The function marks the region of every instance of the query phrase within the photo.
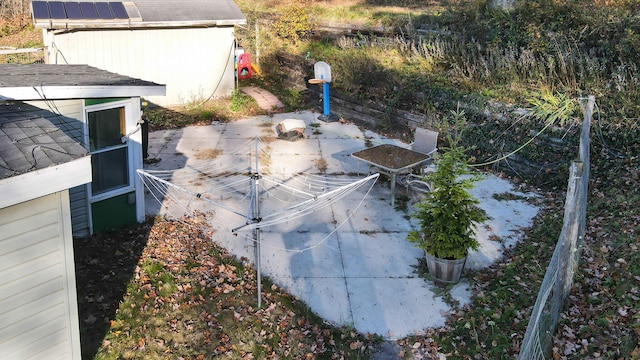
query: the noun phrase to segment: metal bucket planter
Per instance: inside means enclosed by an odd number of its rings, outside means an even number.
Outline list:
[[[438,258],[425,252],[426,260],[429,274],[436,280],[443,283],[454,284],[458,283],[461,277],[462,271],[466,262],[466,258],[455,260],[451,260]]]

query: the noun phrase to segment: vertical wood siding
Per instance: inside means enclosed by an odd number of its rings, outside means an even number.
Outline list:
[[[214,97],[223,97],[231,95],[235,85],[234,66],[234,27],[220,27],[218,28],[192,28],[117,30],[89,30],[55,34],[49,32],[45,33],[44,40],[49,52],[49,63],[87,64],[105,70],[166,85],[166,96],[151,96],[148,100],[160,105],[177,105]]]
[[[68,192],[61,192],[0,210],[0,359],[68,359],[79,358],[80,351],[72,242],[70,228]]]
[[[69,190],[70,195],[71,217],[72,221],[73,237],[78,238],[85,237],[90,235],[90,222],[88,208],[88,193],[86,185],[80,185]]]

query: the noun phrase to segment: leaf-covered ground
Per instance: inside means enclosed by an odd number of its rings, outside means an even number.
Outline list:
[[[11,18],[4,18],[0,17],[0,47],[22,48],[23,47],[42,47],[42,34],[41,29],[35,29],[32,24],[32,20],[30,14],[24,14]]]
[[[624,157],[613,158],[592,151],[592,172],[588,204],[585,235],[572,290],[555,332],[550,357],[559,360],[640,359],[640,206],[640,198],[637,185],[640,174],[638,146],[630,146]],[[470,304],[458,309],[450,316],[445,327],[433,331],[428,335],[441,345],[441,352],[453,359],[517,359],[522,342],[541,283],[560,234],[565,194],[561,189],[544,193],[543,209],[518,246],[505,253],[503,259],[481,272],[465,274],[475,293]]]
[[[554,339],[554,359],[640,359],[640,190],[638,183],[640,176],[640,144],[637,140],[638,130],[636,126],[626,129],[633,139],[622,154],[614,157],[597,154],[592,164],[592,176],[587,214],[586,234],[581,253],[581,260],[574,278],[574,285]]]
[[[256,298],[256,274],[246,260],[239,262],[210,239],[214,236],[202,220],[191,218],[180,221],[150,220],[139,226],[128,230],[76,240],[76,264],[83,358],[112,359],[211,359],[368,359],[381,341],[378,337],[360,334],[347,327],[337,328],[325,323],[299,301],[267,281],[263,282],[262,307],[258,308]],[[435,346],[432,342],[431,353],[435,356]],[[404,350],[395,347],[401,356]]]

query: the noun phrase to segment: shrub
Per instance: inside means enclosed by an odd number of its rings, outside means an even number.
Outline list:
[[[276,33],[281,37],[290,40],[296,41],[307,36],[313,28],[313,25],[304,7],[294,4],[281,8],[280,14],[276,23],[275,26]]]
[[[438,258],[456,260],[465,258],[469,249],[475,250],[480,246],[475,233],[475,224],[487,219],[486,213],[478,207],[479,201],[468,192],[481,177],[472,174],[468,166],[468,160],[467,149],[459,145],[463,135],[466,124],[466,118],[463,110],[451,111],[452,131],[448,136],[448,141],[452,146],[436,156],[436,170],[426,175],[425,180],[432,184],[432,191],[427,194],[425,198],[416,204],[417,211],[411,215],[419,221],[419,231],[411,230],[406,238],[411,242],[428,253]]]

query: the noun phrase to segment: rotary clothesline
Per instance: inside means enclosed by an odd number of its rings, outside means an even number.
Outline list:
[[[207,213],[205,203],[214,215],[214,219],[224,226],[238,224],[230,230],[236,235],[239,231],[252,230],[258,283],[257,287],[258,307],[261,307],[261,283],[260,266],[261,228],[287,222],[314,213],[347,196],[368,183],[369,188],[356,207],[357,210],[373,187],[380,174],[374,174],[356,181],[333,179],[312,175],[299,174],[287,180],[281,180],[260,174],[260,161],[269,163],[269,153],[265,150],[266,146],[256,138],[254,151],[249,147],[246,152],[231,152],[233,166],[224,169],[214,162],[196,167],[190,166],[178,170],[168,171],[136,170],[139,176],[152,196],[164,207],[170,208],[169,202],[179,207],[183,214],[188,214],[190,208],[201,213]],[[262,196],[286,205],[281,208],[267,207],[267,215],[262,215]],[[311,249],[323,243],[353,215],[354,211],[328,235],[315,245],[307,248]]]
[[[369,188],[358,203],[358,207],[370,191],[378,177],[378,173],[359,180],[337,178],[311,174],[296,174],[285,179],[269,173],[270,158],[269,145],[257,137],[246,141],[236,148],[228,152],[220,152],[214,160],[196,166],[190,165],[174,170],[138,170],[138,174],[150,194],[160,204],[162,212],[178,219],[191,212],[214,215],[208,219],[224,227],[231,227],[236,236],[249,237],[238,232],[284,223],[311,214],[352,193],[369,182]],[[255,196],[268,200],[262,215],[259,219],[254,218],[252,208]],[[316,246],[311,246],[301,250],[281,249],[282,250],[299,252],[311,249]],[[266,170],[265,175],[261,174],[262,169]],[[226,161],[216,161],[222,157]]]
[[[241,229],[246,230],[254,229],[260,227],[264,227],[290,221],[315,212],[345,197],[369,182],[373,185],[376,181],[371,181],[380,175],[375,174],[319,195],[313,197],[307,200],[297,204],[267,215],[262,217],[257,221],[253,219],[245,225],[233,229],[234,232]]]
[[[271,173],[270,145],[256,137],[244,142],[230,151],[217,153],[213,160],[196,166],[190,165],[174,170],[138,170],[138,174],[151,194],[164,208],[165,212],[172,213],[179,211],[183,214],[202,206],[197,204],[203,201],[207,204],[206,209],[215,213],[216,218],[226,225],[234,224],[236,230],[243,229],[248,230],[289,221],[314,212],[348,195],[370,181],[377,179],[377,175],[358,180],[331,178],[322,175],[298,174],[286,178]],[[267,207],[267,215],[262,216],[259,222],[253,219],[250,208],[253,204],[247,204],[248,199],[253,199],[257,191],[259,196],[271,200]],[[282,205],[279,209],[273,203]],[[254,187],[255,178],[259,178]]]
[[[250,210],[250,199],[256,196],[251,188],[252,177],[257,175],[236,175],[232,177],[227,177],[226,183],[214,184],[203,192],[201,184],[192,185],[192,189],[161,178],[156,171],[138,169],[138,173],[150,194],[175,217],[179,218],[170,205],[176,205],[184,214],[197,209],[198,205],[192,205],[194,201],[202,201],[211,205],[218,222],[227,226],[231,224],[237,224],[232,231],[251,230],[287,222],[313,213],[349,195],[369,182],[370,187],[366,193],[367,195],[380,174],[375,174],[355,181],[351,179],[343,180],[330,180],[322,184],[319,176],[297,175],[305,179],[294,179],[295,184],[287,184],[273,178],[265,176],[260,178],[261,182],[258,191],[264,197],[288,205],[263,216],[259,219],[254,219]],[[162,171],[162,175],[167,176],[168,172]],[[299,200],[294,203],[293,198]]]
[[[225,225],[244,218],[245,223],[231,230],[235,235],[241,230],[253,230],[253,239],[246,233],[242,237],[253,242],[255,254],[255,262],[257,274],[257,287],[258,307],[261,307],[261,282],[260,255],[262,243],[260,236],[260,228],[287,222],[311,214],[343,198],[369,183],[369,187],[352,212],[326,236],[314,244],[303,249],[295,250],[284,248],[278,248],[282,250],[300,252],[308,251],[323,244],[350,219],[364,201],[372,189],[380,174],[374,174],[356,181],[349,180],[327,179],[319,176],[309,175],[298,175],[292,184],[286,184],[270,178],[263,179],[259,174],[224,176],[233,180],[224,185],[216,184],[211,189],[216,189],[230,198],[232,193],[248,203],[246,214],[241,212],[220,200],[215,200],[209,197],[213,192],[202,193],[179,186],[152,174],[151,171],[138,170],[138,174],[149,191],[162,206],[164,201],[179,202],[179,195],[184,195],[189,202],[196,199],[215,206],[213,220],[220,222],[222,210],[234,215],[234,219],[228,218],[220,224]],[[267,194],[267,198],[272,198],[280,203],[292,203],[285,200],[285,195],[296,195],[304,200],[288,206],[264,217],[260,215],[260,200],[261,194]],[[189,206],[181,206],[183,213],[187,213]],[[270,184],[267,188],[260,180]],[[294,188],[293,184],[304,185]],[[239,184],[244,191],[238,191]],[[242,203],[237,198],[232,201]],[[212,177],[211,182],[218,177]],[[162,173],[167,176],[168,172]]]

